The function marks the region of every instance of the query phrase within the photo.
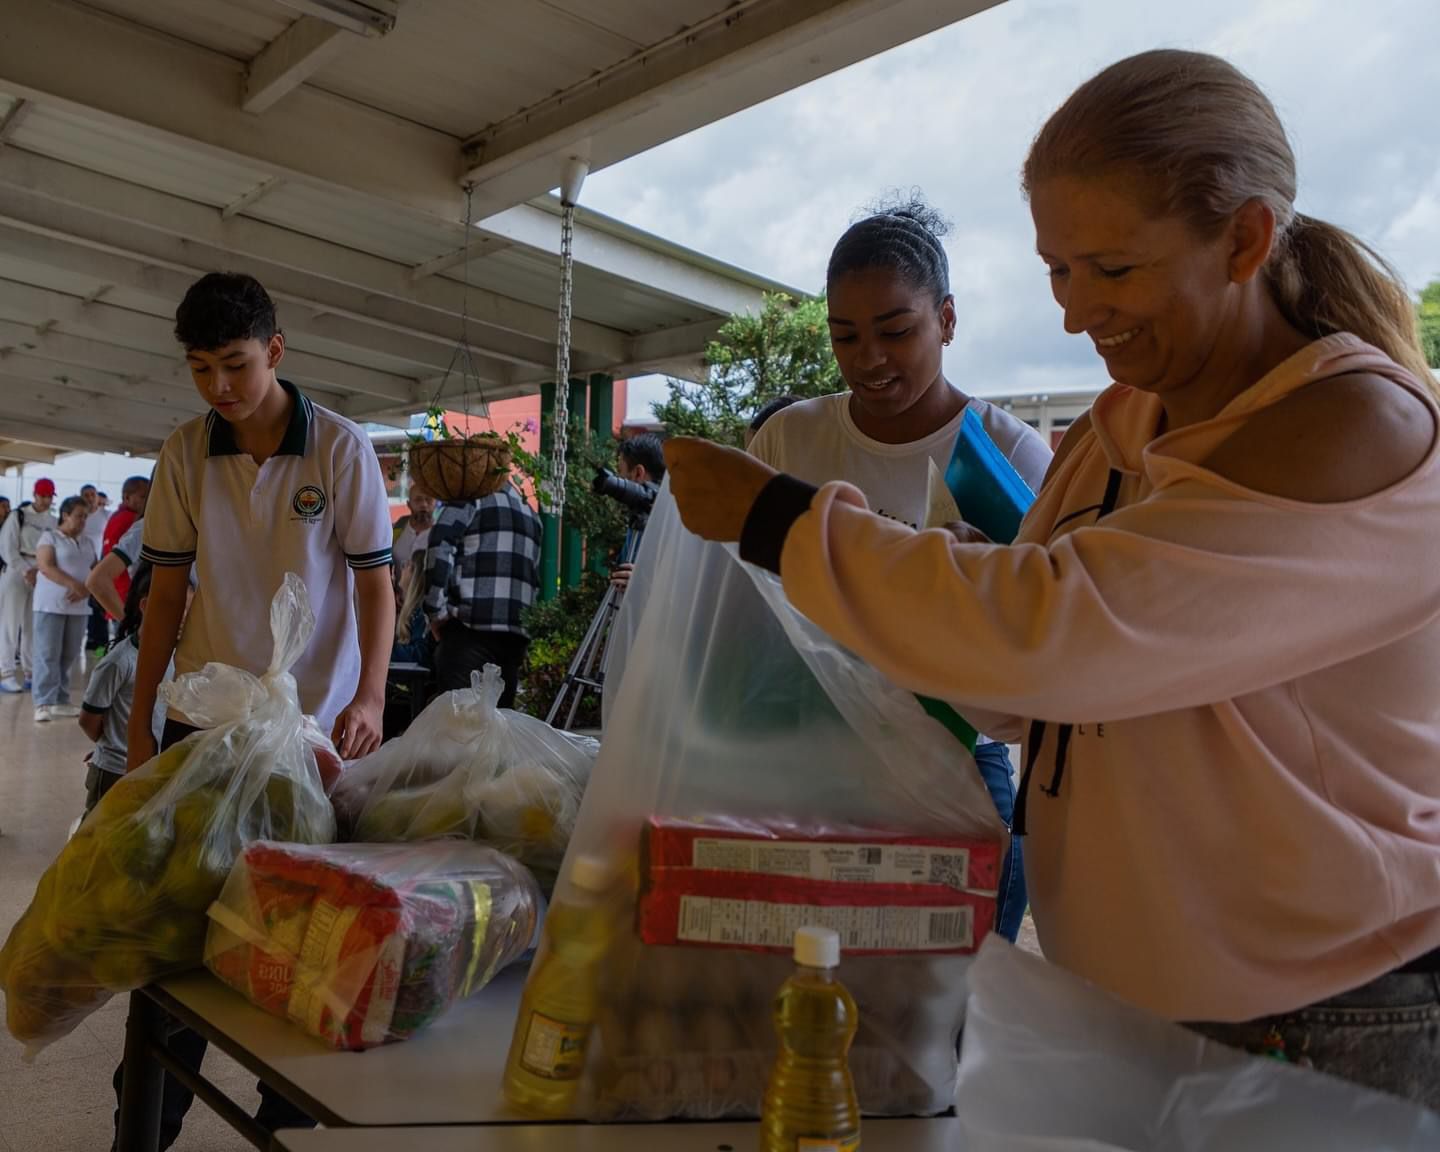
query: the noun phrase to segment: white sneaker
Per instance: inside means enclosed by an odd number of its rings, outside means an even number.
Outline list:
[[[52,717],[63,718],[74,718],[80,715],[81,709],[75,706],[67,704],[57,704],[50,706],[49,710]]]
[[[24,692],[24,688],[20,682],[12,677],[7,677],[0,680],[0,693],[11,694],[20,694]]]
[[[50,721],[52,717],[52,709],[48,706],[40,706],[35,709],[34,717],[35,723],[42,723]]]

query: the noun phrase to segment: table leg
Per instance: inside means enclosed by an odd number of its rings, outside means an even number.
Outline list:
[[[156,1152],[159,1146],[164,1070],[154,1055],[154,1049],[165,1044],[166,1015],[142,990],[130,993],[123,1062],[123,1079],[117,1135],[117,1152]]]

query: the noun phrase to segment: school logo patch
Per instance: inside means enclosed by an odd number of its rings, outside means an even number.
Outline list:
[[[319,518],[323,513],[327,505],[327,499],[322,489],[313,485],[307,485],[300,488],[295,494],[292,501],[292,509],[300,519],[311,521]]]

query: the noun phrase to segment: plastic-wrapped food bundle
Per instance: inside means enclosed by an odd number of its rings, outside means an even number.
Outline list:
[[[359,1049],[406,1038],[435,1020],[455,1001],[475,992],[528,949],[535,934],[542,897],[529,871],[495,849],[453,839],[419,844],[305,846],[265,843],[250,844],[209,912],[211,922],[204,962],[220,978],[263,1009],[290,1020],[336,1048]]]
[[[842,936],[844,980],[860,1007],[860,1030],[850,1056],[861,1106],[869,1114],[900,1115],[942,1112],[953,1100],[968,964],[993,923],[996,879],[1007,836],[968,750],[910,694],[837,646],[791,609],[776,581],[683,531],[672,504],[661,498],[647,528],[650,594],[627,654],[619,694],[607,700],[607,735],[572,840],[528,993],[536,1003],[555,997],[546,959],[555,951],[569,964],[565,997],[594,1005],[593,1018],[568,1025],[565,1049],[584,1053],[547,1069],[535,1028],[520,1020],[510,1060],[530,1077],[568,1076],[567,1091],[526,1092],[542,1111],[611,1120],[756,1116],[775,1045],[771,1005],[789,974],[793,930],[804,923],[831,926]],[[737,666],[765,669],[764,683],[789,683],[790,716],[750,726],[734,692]],[[570,875],[580,859],[608,878],[603,894],[588,891]],[[566,948],[550,939],[568,924],[582,924],[596,946]],[[600,932],[595,914],[568,916],[570,907],[603,910],[610,927]],[[597,956],[583,974],[576,956]]]
[[[552,886],[565,852],[598,749],[597,741],[560,731],[533,717],[497,707],[503,688],[498,667],[489,665],[472,678],[472,687],[445,693],[433,700],[404,734],[351,767],[335,791],[335,806],[350,839],[360,842],[414,841],[451,836],[469,837],[501,849],[531,868],[546,889]]]
[[[209,904],[218,895],[242,846],[258,839],[327,843],[334,840],[334,816],[322,782],[321,763],[331,772],[339,760],[328,740],[301,713],[295,683],[288,670],[305,649],[315,625],[304,586],[289,574],[270,608],[275,655],[263,677],[215,663],[161,688],[167,703],[202,729],[119,781],[94,809],[43,876],[32,901],[0,951],[0,985],[6,990],[8,1030],[34,1051],[62,1037],[110,996],[201,964]]]

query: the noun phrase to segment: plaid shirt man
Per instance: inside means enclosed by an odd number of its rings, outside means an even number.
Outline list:
[[[476,501],[444,505],[437,513],[430,534],[426,562],[425,614],[436,623],[453,618],[475,631],[526,634],[521,621],[522,611],[538,598],[542,527],[540,519],[511,484],[498,492]]]

